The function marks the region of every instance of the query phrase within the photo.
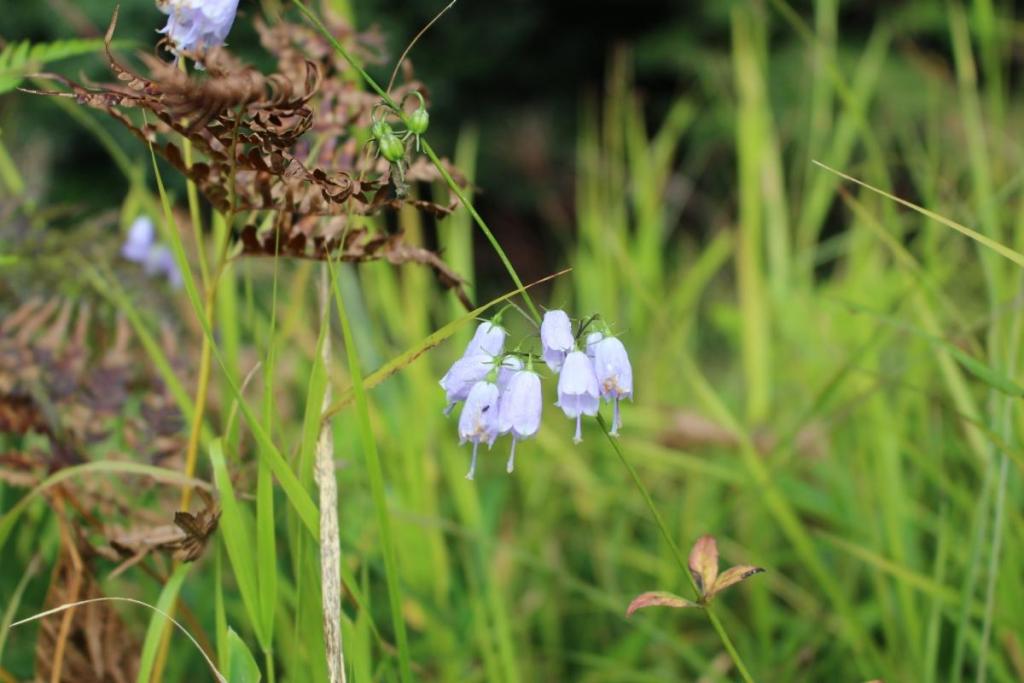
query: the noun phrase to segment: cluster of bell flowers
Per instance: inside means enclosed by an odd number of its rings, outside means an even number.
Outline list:
[[[574,443],[582,441],[582,416],[596,416],[602,399],[613,404],[612,435],[617,436],[621,423],[619,401],[633,396],[632,368],[624,344],[608,331],[592,331],[579,343],[588,325],[582,322],[576,335],[570,317],[561,309],[546,312],[540,327],[541,354],[505,352],[506,331],[500,324],[500,316],[479,325],[461,357],[451,367],[439,382],[449,402],[444,414],[449,414],[459,402],[465,402],[457,424],[461,443],[472,443],[472,460],[466,479],[474,479],[479,446],[484,443],[490,448],[500,435],[510,434],[512,438],[511,450],[506,469],[510,474],[513,470],[517,442],[532,436],[539,430],[543,403],[541,377],[533,368],[534,359],[542,360],[558,377],[556,406],[576,422]]]

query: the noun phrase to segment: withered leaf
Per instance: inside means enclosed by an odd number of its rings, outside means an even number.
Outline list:
[[[698,604],[676,595],[668,592],[662,592],[654,591],[642,593],[632,600],[627,608],[626,615],[628,618],[635,612],[640,609],[656,606],[663,606],[676,608],[699,607]]]
[[[707,592],[705,597],[708,601],[715,596],[719,592],[756,574],[766,572],[763,568],[750,565],[737,565],[726,570],[719,575],[713,586]]]
[[[136,679],[139,666],[139,647],[131,629],[125,625],[116,609],[108,602],[94,602],[41,620],[35,647],[36,663],[36,680],[56,680],[69,683],[92,681],[99,683],[127,683]],[[79,538],[81,545],[76,551],[63,545],[44,603],[46,609],[81,600],[90,600],[105,597],[89,566],[90,548]],[[58,668],[61,675],[55,675]]]
[[[84,461],[88,446],[106,437],[122,415],[122,410],[135,390],[145,390],[147,400],[161,400],[172,408],[165,412],[165,422],[179,412],[154,372],[147,372],[148,366],[137,362],[139,349],[131,349],[132,329],[122,317],[115,318],[112,325],[102,316],[94,316],[90,303],[59,297],[31,299],[11,312],[0,325],[0,432],[19,434],[34,432],[45,435],[51,444],[48,468],[53,469]],[[152,443],[167,435],[168,429],[157,430],[150,414],[140,419],[126,420],[121,427],[125,435],[138,442],[131,433],[137,429],[151,433],[145,442]]]
[[[694,544],[689,555],[688,564],[699,591],[702,595],[706,595],[708,590],[714,585],[718,574],[718,565],[719,559],[716,540],[710,535],[702,535]]]
[[[80,104],[104,111],[146,143],[190,180],[220,212],[273,212],[279,216],[271,253],[303,258],[324,258],[324,249],[332,250],[330,233],[304,223],[305,219],[367,216],[408,206],[437,218],[450,214],[458,203],[431,202],[398,191],[390,176],[390,164],[359,153],[359,142],[352,134],[351,125],[367,126],[376,100],[354,86],[349,68],[306,27],[279,22],[272,28],[257,22],[263,44],[277,59],[276,72],[266,76],[220,48],[202,54],[205,71],[189,74],[151,54],[139,54],[149,74],[139,74],[114,57],[110,45],[116,24],[116,11],[106,35],[107,61],[117,83],[83,85],[56,74],[41,75],[65,86],[69,92],[30,92],[73,98]],[[335,254],[340,260],[360,261],[384,259],[391,263],[416,263],[433,268],[441,283],[470,306],[457,275],[432,251],[403,244],[400,237],[377,247],[370,239]],[[437,169],[421,155],[410,162],[405,181],[431,183],[441,178]],[[241,234],[244,255],[267,254],[267,242],[256,241],[246,228]],[[174,133],[188,138],[198,159],[187,164]],[[339,39],[360,44],[364,38],[347,27],[338,27]],[[423,87],[411,82],[398,86],[393,93],[399,101],[413,89],[423,93]],[[138,124],[127,114],[131,109],[146,111],[154,123]],[[465,185],[464,177],[443,161],[455,181]],[[316,144],[302,138],[306,132],[316,133]]]
[[[185,534],[175,555],[176,559],[186,562],[194,561],[201,556],[210,537],[216,531],[221,513],[220,509],[214,505],[201,511],[194,515],[190,513],[181,511],[175,513],[174,522]]]
[[[201,556],[209,539],[217,528],[221,512],[216,502],[203,489],[197,489],[205,504],[203,509],[194,514],[184,511],[175,511],[173,524],[141,527],[122,532],[108,532],[110,545],[126,560],[113,571],[112,575],[119,574],[140,561],[153,551],[171,551],[176,560],[187,562],[195,561]]]
[[[435,253],[427,249],[406,243],[403,233],[390,234],[374,233],[362,227],[350,229],[330,237],[316,236],[308,237],[299,229],[290,233],[284,233],[280,230],[271,230],[261,234],[253,224],[238,232],[236,239],[242,246],[242,254],[249,256],[265,256],[282,255],[294,258],[321,260],[331,259],[357,263],[379,260],[385,260],[394,265],[414,263],[431,267],[442,286],[453,291],[466,308],[473,307],[463,288],[463,280]]]

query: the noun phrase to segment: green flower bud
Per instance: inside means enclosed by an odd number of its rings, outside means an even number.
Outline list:
[[[416,135],[423,135],[428,128],[430,119],[428,111],[424,107],[420,106],[409,117],[407,123],[409,131]]]
[[[384,158],[391,162],[397,162],[404,158],[405,154],[405,146],[397,136],[392,133],[388,132],[378,138],[378,143],[380,151]]]
[[[385,136],[393,132],[391,127],[385,120],[381,119],[382,120],[374,120],[371,125],[370,130],[372,138],[379,140]]]

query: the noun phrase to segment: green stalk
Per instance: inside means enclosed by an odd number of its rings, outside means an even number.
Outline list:
[[[421,136],[420,141],[423,150],[442,176],[448,186],[467,209],[499,257],[517,288],[523,289],[523,284],[503,249],[484,220],[476,210],[464,192],[457,185],[425,138]],[[405,115],[398,103],[374,80],[337,40],[313,12],[299,0],[292,1],[310,22],[326,37],[333,47],[396,114],[408,125]],[[524,292],[523,296],[532,315],[539,323],[541,316],[529,294]]]
[[[425,139],[421,139],[422,148],[428,157],[439,171],[449,188],[459,199],[473,218],[495,251],[517,288],[523,288],[523,284],[505,252],[484,220],[476,210],[466,195],[453,179],[436,154],[433,149]],[[529,293],[523,292],[524,299],[534,318],[539,322],[542,317],[535,306]]]
[[[26,187],[23,179],[17,167],[2,140],[2,131],[0,131],[0,177],[12,195],[16,197],[21,197],[25,192]]]
[[[673,556],[683,574],[687,577],[696,597],[700,598],[701,592],[690,570],[686,559],[675,542],[654,502],[635,469],[625,456],[617,440],[611,436],[604,418],[599,414],[597,419],[601,428],[616,454],[629,473],[634,483],[641,494],[664,539],[669,546]],[[703,609],[742,678],[747,683],[753,683],[752,677],[716,614],[712,611],[709,605],[705,605]]]

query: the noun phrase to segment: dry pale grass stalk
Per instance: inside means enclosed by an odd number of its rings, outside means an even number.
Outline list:
[[[341,611],[340,549],[337,503],[337,488],[334,469],[334,451],[329,420],[322,420],[315,452],[315,477],[319,491],[320,527],[320,546],[322,597],[325,649],[331,683],[345,683],[346,675],[342,644]],[[329,312],[328,265],[324,265],[322,272],[320,293],[321,303],[321,324],[329,326]],[[324,371],[328,370],[330,351],[330,331],[328,326],[324,331],[324,341],[322,351]],[[328,382],[323,399],[322,410],[327,412],[331,399],[331,390]]]
[[[211,671],[219,683],[228,683],[226,678],[220,672],[210,657],[191,633],[168,613],[151,604],[131,598],[111,596],[107,596],[74,601],[46,610],[11,624],[12,628],[62,612],[68,613],[78,607],[100,603],[115,602],[124,602],[146,607],[162,615],[190,639],[192,643],[204,658]]]

